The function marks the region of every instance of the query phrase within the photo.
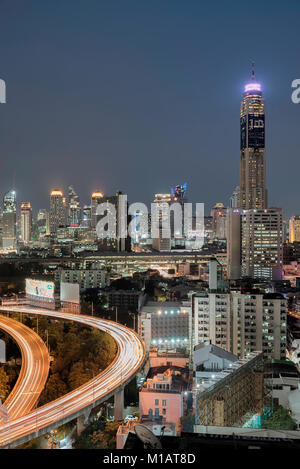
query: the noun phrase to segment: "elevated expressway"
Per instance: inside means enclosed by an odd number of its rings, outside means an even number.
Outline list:
[[[30,329],[21,323],[12,319],[0,315],[0,329],[3,330],[13,338],[21,350],[22,360],[21,368],[18,379],[12,391],[4,403],[10,420],[14,420],[27,414],[34,408],[43,389],[47,379],[49,371],[49,356],[47,348],[40,336]]]
[[[138,335],[132,330],[120,324],[95,317],[17,306],[0,306],[0,312],[17,312],[32,315],[41,315],[58,319],[75,321],[106,332],[113,337],[117,345],[117,353],[112,363],[102,372],[86,383],[75,390],[13,421],[0,427],[0,448],[13,448],[47,432],[82,415],[87,415],[94,406],[100,404],[112,396],[120,394],[126,385],[144,364],[146,355],[144,344]]]

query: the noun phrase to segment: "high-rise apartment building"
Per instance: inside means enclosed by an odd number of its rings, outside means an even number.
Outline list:
[[[246,210],[241,213],[241,252],[242,276],[254,278],[265,278],[279,281],[282,277],[283,252],[282,245],[282,209],[276,208],[269,208],[271,209]]]
[[[32,211],[31,204],[28,202],[23,202],[21,205],[21,242],[25,244],[29,243],[31,239],[32,221]]]
[[[281,294],[257,294],[237,292],[220,292],[213,293],[209,292],[197,293],[193,298],[193,311],[194,345],[201,343],[214,344],[240,357],[245,357],[249,352],[263,351],[265,358],[284,359],[286,354],[286,330],[287,302]]]
[[[254,71],[252,67],[252,79],[250,83],[246,84],[240,110],[240,130],[241,134],[240,151],[240,179],[239,202],[239,208],[244,209],[262,209],[267,208],[267,192],[265,182],[265,104],[262,95],[261,84],[256,82]]]
[[[16,246],[16,193],[13,189],[5,194],[3,202],[3,216],[2,221],[3,225],[2,236],[2,243],[3,249],[14,249]]]
[[[58,190],[53,190],[50,195],[50,215],[49,219],[50,229],[50,234],[55,235],[57,231],[58,227],[66,225],[66,206],[62,191]]]

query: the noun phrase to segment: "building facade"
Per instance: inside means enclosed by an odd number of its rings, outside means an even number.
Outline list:
[[[287,314],[287,301],[281,294],[256,294],[231,291],[232,292],[204,293],[198,293],[193,298],[193,321],[194,347],[201,343],[216,345],[240,357],[245,357],[248,353],[261,350],[266,358],[285,359],[287,336],[286,328]]]
[[[282,277],[283,253],[282,240],[282,209],[276,208],[267,209],[247,210],[242,212],[241,217],[241,237],[242,241],[241,250],[242,276],[254,278],[264,278],[272,280],[280,280]]]

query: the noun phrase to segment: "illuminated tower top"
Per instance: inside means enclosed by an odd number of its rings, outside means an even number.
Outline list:
[[[262,86],[256,79],[254,67],[254,62],[252,62],[251,80],[245,85],[240,110],[240,147],[241,151],[240,168],[240,181],[239,208],[245,209],[267,208],[267,192],[265,186],[265,103],[262,94]]]

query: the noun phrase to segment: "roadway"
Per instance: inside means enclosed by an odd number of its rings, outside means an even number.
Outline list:
[[[11,312],[18,312],[26,314],[46,316],[64,320],[71,320],[107,332],[114,338],[118,349],[115,359],[105,370],[75,390],[58,399],[38,408],[26,415],[0,427],[0,446],[6,447],[14,447],[46,432],[83,414],[94,406],[103,402],[120,390],[127,384],[143,365],[146,357],[144,343],[134,331],[120,324],[95,317],[54,311],[43,310],[27,307],[10,307],[0,306],[0,311]]]
[[[42,339],[32,330],[21,323],[12,319],[0,315],[0,328],[12,337],[18,345],[21,351],[22,361],[20,372],[16,383],[13,389],[4,403],[11,421],[28,414],[35,406],[44,387],[49,373],[49,356],[47,348]]]

